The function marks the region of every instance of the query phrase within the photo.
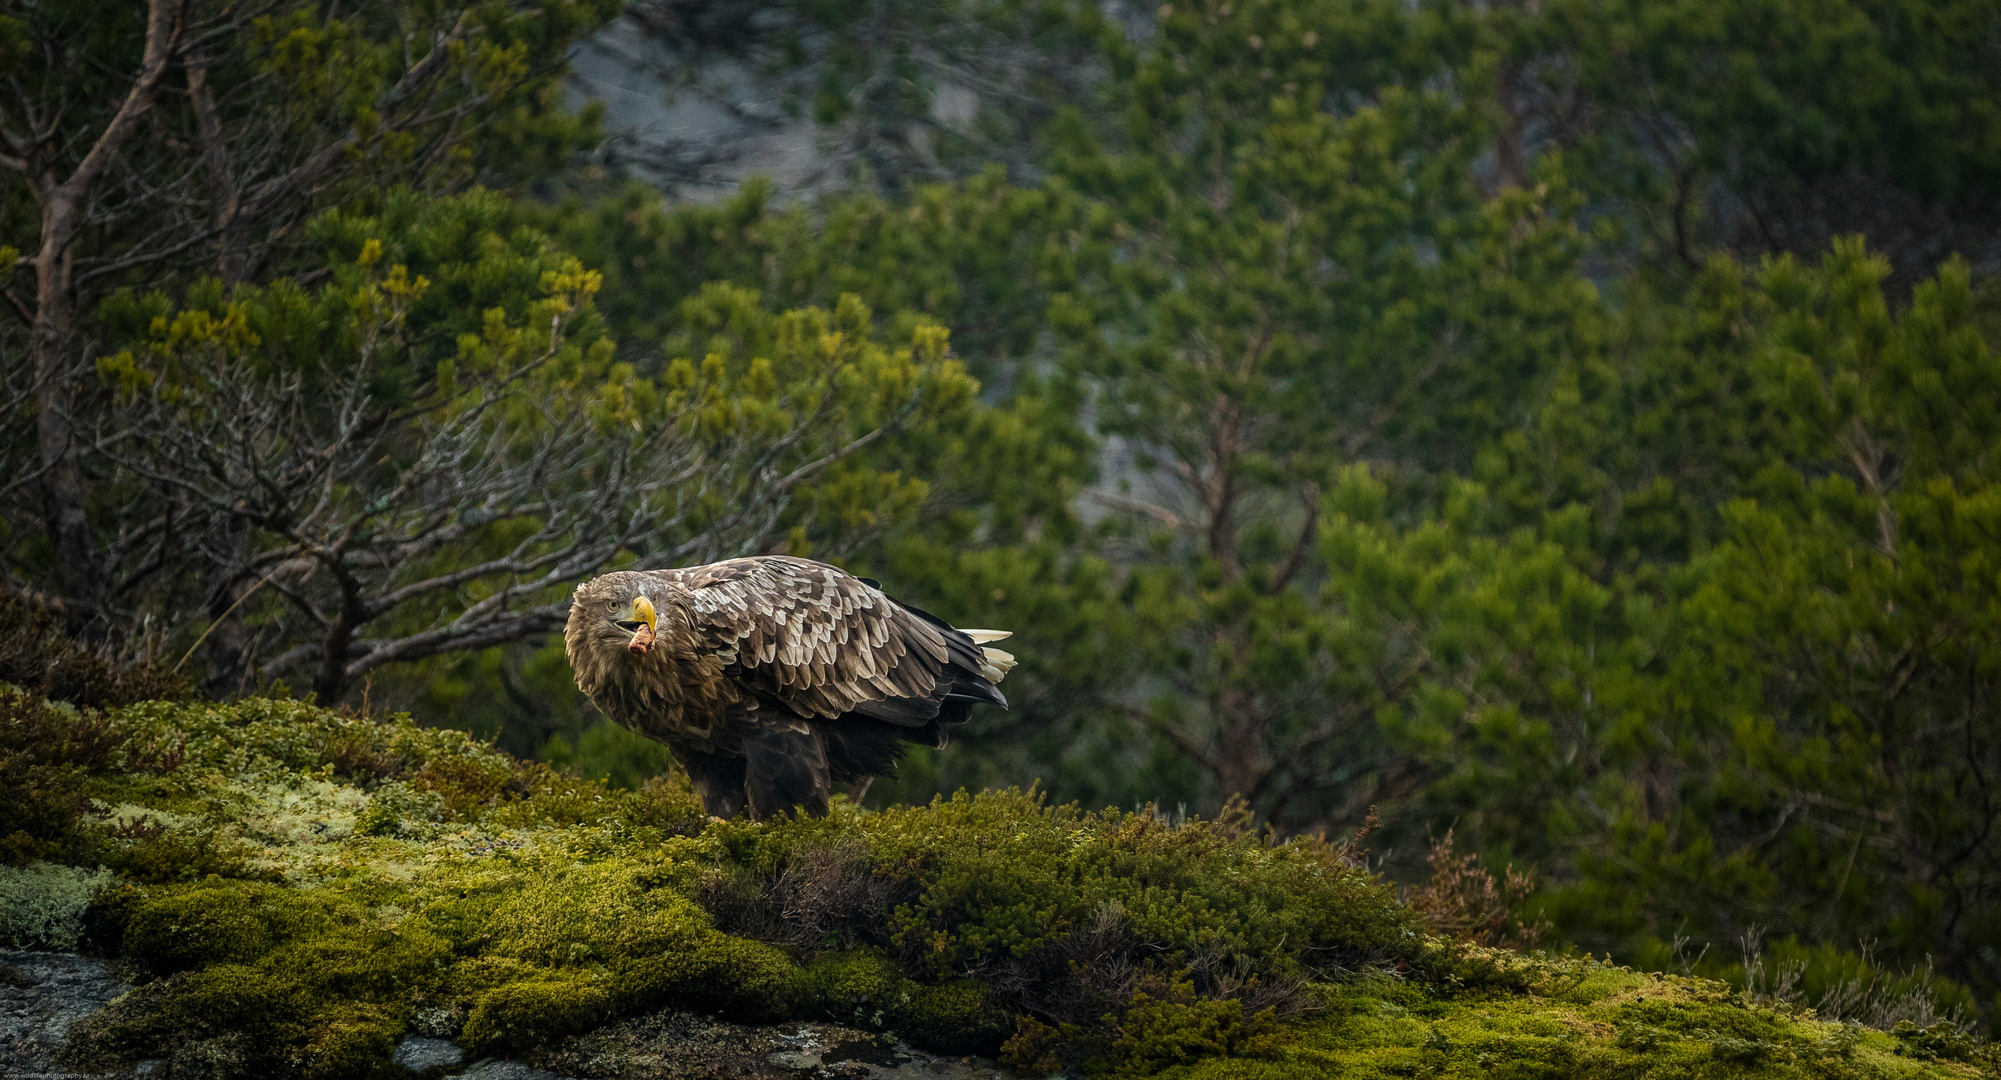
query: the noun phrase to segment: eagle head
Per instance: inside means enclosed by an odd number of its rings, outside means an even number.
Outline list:
[[[576,644],[587,644],[597,651],[619,646],[635,656],[645,655],[655,647],[660,634],[659,613],[652,598],[647,595],[648,580],[644,574],[621,572],[604,575],[583,584],[574,593],[566,637]]]

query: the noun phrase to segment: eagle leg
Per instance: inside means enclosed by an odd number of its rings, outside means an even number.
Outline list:
[[[745,784],[749,794],[753,819],[759,821],[795,806],[812,816],[821,817],[828,812],[829,774],[825,745],[819,733],[803,724],[798,731],[790,724],[778,722],[752,725],[740,729],[747,770]]]
[[[728,820],[735,817],[746,805],[746,760],[734,755],[713,754],[682,747],[672,747],[673,754],[688,774],[703,803],[705,812],[712,817]]]

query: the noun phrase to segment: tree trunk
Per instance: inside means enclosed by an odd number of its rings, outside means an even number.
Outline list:
[[[325,635],[322,662],[314,683],[315,700],[322,706],[329,707],[336,705],[344,694],[349,681],[345,657],[353,638],[353,630],[346,626],[344,620],[337,620],[335,626]]]
[[[1519,84],[1522,76],[1521,65],[1512,58],[1501,62],[1495,101],[1503,115],[1502,126],[1495,138],[1495,194],[1511,189],[1526,188],[1527,166],[1524,145],[1524,125],[1519,102]]]
[[[230,290],[243,278],[248,262],[249,220],[242,212],[241,192],[230,171],[223,129],[206,76],[207,70],[203,63],[190,62],[186,73],[189,96],[196,119],[205,167],[210,176],[215,226],[218,235],[217,276]]]
[[[60,188],[44,205],[43,244],[33,261],[37,277],[35,319],[31,331],[31,352],[36,381],[37,443],[45,523],[50,539],[58,584],[72,632],[81,632],[95,606],[97,584],[87,512],[88,490],[75,448],[75,373],[68,362],[73,326],[70,282],[72,259],[67,240],[77,208]]]
[[[149,0],[143,64],[116,113],[69,176],[61,180],[51,158],[62,151],[54,145],[39,146],[31,159],[17,161],[42,209],[40,244],[32,261],[36,274],[36,304],[31,329],[31,355],[36,381],[37,443],[45,521],[51,540],[58,585],[64,595],[71,631],[82,630],[97,607],[102,592],[93,553],[88,517],[89,491],[78,453],[75,414],[78,371],[70,363],[74,334],[73,243],[81,227],[90,192],[153,107],[160,82],[173,61],[179,41],[177,10],[169,0]]]
[[[340,554],[336,552],[329,558],[323,558],[321,563],[341,591],[341,606],[329,622],[323,641],[322,663],[314,688],[319,704],[329,707],[337,704],[351,681],[346,659],[356,635],[369,619],[362,584],[346,572],[340,565]]]
[[[1214,428],[1210,443],[1212,477],[1202,496],[1209,518],[1207,540],[1211,557],[1215,559],[1225,582],[1236,582],[1241,576],[1236,534],[1235,513],[1240,494],[1233,464],[1239,453],[1243,422],[1241,411],[1237,404],[1225,396],[1219,396],[1214,407]]]
[[[1214,707],[1218,724],[1216,779],[1219,793],[1225,797],[1240,796],[1252,801],[1261,794],[1270,772],[1262,751],[1264,719],[1257,708],[1254,693],[1246,688],[1227,686],[1218,694]],[[1235,656],[1232,674],[1241,671],[1247,662],[1243,656],[1244,643],[1240,640],[1232,643]]]
[[[1238,683],[1249,666],[1248,627],[1226,623],[1215,629],[1215,641],[1229,657],[1218,677],[1223,681],[1211,703],[1212,717],[1216,727],[1215,778],[1221,795],[1254,798],[1263,788],[1268,769],[1263,756],[1263,717],[1257,707],[1255,691]],[[1236,514],[1242,495],[1234,465],[1242,452],[1246,420],[1239,404],[1226,396],[1219,396],[1214,408],[1214,433],[1210,443],[1212,478],[1204,499],[1209,517],[1207,544],[1225,582],[1238,582],[1243,572],[1237,540]]]

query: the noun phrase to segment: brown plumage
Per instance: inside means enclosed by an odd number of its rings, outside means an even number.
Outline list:
[[[811,560],[769,555],[683,569],[610,573],[582,584],[574,594],[564,639],[577,684],[604,714],[620,725],[666,744],[693,779],[709,814],[727,818],[746,806],[759,819],[795,806],[824,815],[832,783],[860,792],[874,776],[891,774],[906,743],[944,746],[946,726],[966,721],[975,702],[1007,706],[996,685],[1014,663],[1010,654],[981,645],[1008,636],[1001,632],[956,629],[924,611],[897,603],[870,581]]]

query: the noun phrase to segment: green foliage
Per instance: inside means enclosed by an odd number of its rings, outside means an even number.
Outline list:
[[[612,787],[634,789],[641,787],[648,778],[667,775],[673,762],[665,746],[629,731],[601,717],[573,741],[559,733],[542,746],[539,758],[556,768],[579,772],[588,779],[602,780]]]
[[[1890,1033],[1900,1042],[1899,1052],[1925,1061],[1938,1060],[1976,1061],[1993,1058],[1990,1050],[1955,1024],[1942,1021],[1922,1028],[1915,1022],[1906,1020],[1899,1023]]]
[[[1695,321],[1729,329],[1702,350],[1722,368],[1695,383],[1738,382],[1748,397],[1705,422],[1744,466],[1729,489],[1634,458],[1596,434],[1572,442],[1595,484],[1520,526],[1505,489],[1453,480],[1434,516],[1413,525],[1393,520],[1389,485],[1356,472],[1332,498],[1322,542],[1368,668],[1407,671],[1408,689],[1377,700],[1381,729],[1430,771],[1427,814],[1452,816],[1484,846],[1516,859],[1559,861],[1571,880],[1545,893],[1546,913],[1575,938],[1661,959],[1658,943],[1679,934],[1732,954],[1747,932],[1854,948],[1872,940],[1885,967],[1910,970],[1932,957],[1983,1000],[1997,977],[1983,957],[1990,930],[1972,890],[1989,858],[1979,837],[1994,809],[1978,791],[1995,749],[1973,726],[1964,695],[1984,693],[1988,471],[1983,409],[2001,371],[1972,325],[1968,275],[1956,265],[1918,288],[1908,309],[1894,316],[1880,286],[1888,267],[1846,242],[1815,269],[1781,258],[1753,273],[1720,261],[1706,270]],[[1657,507],[1699,494],[1736,496],[1681,526],[1693,543],[1686,561],[1659,562],[1611,511],[1636,488]],[[1685,344],[1659,345],[1628,385],[1683,378]],[[1625,399],[1615,382],[1599,392],[1608,421],[1652,396]],[[1964,991],[1942,983],[1934,1003],[1965,1005]],[[1584,398],[1552,405],[1588,419]],[[1838,979],[1807,998],[1833,1002]]]
[[[1968,323],[1967,274],[1955,266],[1919,289],[1902,317],[1892,318],[1878,285],[1888,268],[1851,243],[1839,246],[1817,270],[1775,260],[1760,275],[1762,347],[1755,356],[1762,392],[1785,403],[1789,426],[1774,465],[1759,476],[1755,498],[1724,510],[1725,542],[1694,567],[1699,576],[1678,617],[1687,643],[1660,666],[1681,692],[1660,702],[1660,726],[1681,736],[1652,757],[1687,779],[1678,796],[1648,813],[1626,800],[1604,857],[1587,871],[1606,883],[1670,875],[1725,901],[1708,915],[1669,891],[1650,918],[1764,925],[1774,933],[1821,939],[1837,926],[1856,938],[1898,943],[1884,957],[1904,966],[1951,955],[1945,971],[1989,994],[2000,978],[1979,955],[1993,928],[1976,913],[1992,905],[1978,885],[1991,858],[1977,837],[1994,810],[1974,778],[1991,768],[1997,747],[1965,710],[1988,682],[1991,574],[1982,568],[1993,537],[1983,403],[2001,388],[2001,367]]]
[[[1950,252],[1984,249],[1982,207],[2001,183],[1994,133],[1996,55],[1988,10],[1955,0],[1894,4],[1754,0],[1747,2],[1640,4],[1558,3],[1495,19],[1496,43],[1522,65],[1508,70],[1516,110],[1552,121],[1563,153],[1607,195],[1629,201],[1623,224],[1661,255],[1698,258],[1709,243],[1747,254],[1776,247],[1813,255],[1837,235],[1863,230],[1894,251],[1901,276],[1915,280]],[[1587,100],[1620,120],[1585,126],[1564,115],[1565,100]],[[1922,228],[1913,225],[1922,205],[1939,215]]]
[[[1554,166],[1533,187],[1485,200],[1471,172],[1491,135],[1490,117],[1455,88],[1454,54],[1426,52],[1453,17],[1431,13],[1408,21],[1378,5],[1192,5],[1171,5],[1117,87],[1122,111],[1113,119],[1079,112],[1057,126],[1050,163],[1059,229],[1037,263],[1050,296],[1047,322],[1060,344],[1061,392],[1113,448],[1079,510],[1098,520],[1060,550],[928,559],[914,543],[896,566],[924,574],[923,588],[952,592],[975,622],[1043,627],[1062,661],[1038,666],[1037,651],[1025,650],[1028,724],[1048,726],[1034,754],[1064,791],[1137,802],[1191,797],[1208,808],[1237,793],[1288,828],[1353,828],[1379,794],[1409,786],[1373,721],[1373,701],[1399,674],[1366,665],[1372,645],[1320,600],[1329,576],[1317,542],[1324,497],[1360,457],[1400,468],[1396,512],[1408,513],[1444,485],[1439,470],[1469,470],[1519,423],[1523,406],[1594,355],[1606,321],[1596,291],[1576,270],[1584,239],[1570,219],[1579,202]],[[990,568],[1028,571],[975,592],[948,579]],[[1121,768],[1065,768],[1070,753],[1082,764],[1115,755]]]
[[[567,109],[562,89],[567,56],[575,40],[616,17],[620,5],[608,0],[554,0],[529,6],[375,0],[334,8],[285,0],[252,8],[205,0],[175,6],[96,4],[10,9],[0,47],[21,84],[0,103],[0,124],[9,132],[0,159],[0,230],[9,258],[36,280],[25,292],[9,284],[9,318],[0,325],[1,457],[8,475],[6,557],[13,580],[48,582],[62,603],[67,628],[126,643],[145,636],[140,609],[225,611],[232,600],[188,604],[185,590],[229,592],[227,584],[170,564],[165,547],[139,556],[99,524],[164,514],[192,521],[195,499],[110,444],[70,432],[130,430],[121,401],[93,390],[85,376],[112,332],[97,312],[103,299],[124,288],[181,290],[208,274],[211,294],[327,270],[297,238],[303,221],[330,208],[365,211],[399,184],[438,196],[482,182],[510,186],[541,179],[602,138],[597,108]]]
[[[256,206],[257,197],[304,201],[283,182],[250,192],[257,164],[304,171],[291,179],[342,180],[332,202],[413,179],[430,189],[475,177],[517,182],[543,175],[598,139],[595,108],[580,115],[564,108],[559,95],[563,56],[572,41],[617,15],[616,4],[563,1],[520,10],[468,4],[422,6],[389,0],[329,10],[294,3],[267,6],[253,16],[205,3],[181,13],[187,32],[203,34],[210,43],[201,58],[210,107],[226,141],[212,150],[245,200],[242,225],[269,228],[272,206]],[[57,117],[51,156],[21,171],[69,175],[123,99],[139,66],[147,26],[144,10],[108,6],[26,10],[7,18],[0,45],[19,61],[9,65],[37,88],[8,107],[32,114],[44,92],[59,92],[78,105]],[[150,167],[176,173],[204,166],[188,144],[204,139],[193,95],[177,94],[156,106],[158,134],[126,150],[132,169]],[[92,240],[120,250],[153,228],[120,220],[122,226]],[[412,71],[435,47],[438,53],[412,79]]]
[[[1575,961],[1541,969],[1535,994],[1524,998],[1483,997],[1447,1007],[1397,988],[1361,986],[1335,995],[1326,1016],[1304,1024],[1275,1047],[1275,1062],[1257,1063],[1218,1059],[1157,1074],[1174,1077],[1383,1077],[1412,1075],[1535,1077],[1612,1077],[1636,1074],[1680,1078],[1739,1076],[1884,1077],[1904,1075],[1908,1066],[1890,1035],[1813,1021],[1803,1015],[1747,1006],[1713,983],[1653,976]],[[1562,1002],[1561,1013],[1530,1002]]]
[[[84,820],[95,812],[88,777],[91,772],[120,768],[134,772],[169,771],[179,766],[180,750],[160,740],[136,740],[121,736],[98,710],[80,710],[13,687],[0,686],[0,813],[4,813],[8,831],[0,840],[0,862],[15,867],[50,858],[89,865],[96,854],[92,832],[84,827]]]
[[[478,996],[460,1035],[475,1052],[486,1053],[531,1047],[599,1025],[611,1017],[609,996],[601,977],[582,972],[513,980]]]
[[[1174,828],[1148,815],[1081,814],[1071,807],[1047,808],[1034,796],[1014,792],[936,801],[927,808],[891,808],[866,823],[887,872],[921,876],[922,889],[890,917],[889,932],[909,963],[967,970],[1040,956],[1085,928],[1146,942],[1174,970],[1203,963],[1245,965],[1234,977],[1258,974],[1272,980],[1421,957],[1423,945],[1408,915],[1391,904],[1369,877],[1344,864],[1335,849],[1309,839],[1274,845],[1241,817]]]
[[[386,1075],[393,1046],[421,1012],[474,1052],[526,1056],[615,1018],[669,1006],[754,1022],[810,1017],[886,1031],[945,1053],[997,1052],[1027,1067],[1046,1060],[1101,1076],[1136,1076],[1221,1063],[1323,1063],[1388,1055],[1407,1033],[1356,1029],[1362,1016],[1420,1013],[1430,1019],[1425,1053],[1459,1045],[1474,1017],[1508,1011],[1522,1027],[1555,1026],[1583,1006],[1724,1059],[1806,1063],[1842,1029],[1753,1008],[1721,983],[1655,980],[1614,969],[1454,945],[1425,935],[1388,889],[1323,842],[1260,836],[1244,816],[1172,825],[1150,814],[1085,813],[1016,791],[873,814],[839,803],[831,817],[706,823],[692,794],[673,784],[621,791],[502,755],[460,733],[342,715],[294,702],[251,699],[231,706],[143,703],[99,717],[116,749],[77,778],[115,820],[146,820],[169,832],[224,834],[245,852],[243,874],[155,884],[91,885],[79,925],[122,951],[143,985],[72,1032],[69,1067],[112,1070],[144,1056],[227,1078],[295,1069],[317,1077]],[[434,793],[433,820],[422,833],[362,829],[377,798],[407,799],[410,789]],[[1913,1063],[1985,1053],[1935,1031],[1903,1038]],[[175,770],[132,769],[121,753],[165,739],[185,749]],[[1841,1053],[1860,1061],[1891,1058],[1889,1035],[1852,1035]],[[78,822],[105,852],[141,843],[105,819]],[[1635,988],[1681,1004],[1619,1013]],[[1613,1052],[1594,1034],[1587,1055]]]
[[[907,521],[925,504],[938,460],[962,460],[990,422],[942,327],[918,318],[885,335],[856,297],[773,313],[749,290],[717,282],[678,305],[686,330],[663,362],[643,370],[620,360],[591,303],[603,279],[528,225],[516,205],[486,190],[432,200],[401,190],[385,193],[379,213],[329,212],[307,230],[325,252],[329,281],[310,289],[283,278],[265,287],[198,282],[182,296],[119,294],[103,313],[131,346],[99,362],[99,374],[124,406],[123,424],[148,436],[127,465],[218,511],[213,551],[233,550],[218,567],[239,599],[215,607],[210,689],[300,673],[325,700],[337,700],[377,668],[523,637],[561,624],[575,578],[617,564],[698,561],[776,548],[835,556]],[[248,640],[275,654],[251,671]],[[218,453],[234,464],[222,470],[202,465]]]
[[[704,205],[557,165],[596,137],[596,114],[560,108],[561,57],[611,7],[279,9],[206,36],[226,168],[258,213],[230,226],[184,56],[107,190],[173,192],[172,220],[138,195],[76,242],[73,341],[109,343],[96,388],[32,405],[33,419],[73,417],[88,490],[77,511],[106,571],[56,600],[100,641],[74,648],[49,607],[2,604],[0,745],[0,862],[107,868],[124,879],[60,934],[127,944],[157,975],[101,1046],[166,1039],[186,1070],[258,1071],[262,1045],[294,1047],[300,1068],[361,1074],[414,1008],[467,1016],[472,1041],[512,1053],[639,1007],[833,1018],[1032,1064],[1138,1074],[1882,1075],[1971,1055],[1952,1029],[2001,1000],[1992,711],[1997,604],[1996,123],[1992,11],[1964,0],[1496,4],[1192,0],[1112,17],[1071,3],[771,3],[740,22],[693,22],[670,46],[691,71],[725,55],[817,123],[825,150],[873,177],[803,200],[760,180]],[[840,561],[956,622],[1018,632],[1011,709],[871,789],[877,812],[754,828],[704,823],[658,747],[584,717],[550,630],[578,576],[775,550]],[[1233,795],[1286,834],[1344,833],[1376,820],[1377,867],[1408,878],[1438,834],[1544,882],[1529,911],[1570,945],[1727,980],[1736,990],[1447,949],[1333,847],[1261,836],[1226,806]],[[83,6],[0,17],[0,55],[68,94],[48,162],[70,168],[138,64],[138,15]],[[203,690],[224,698],[293,678],[331,704],[392,701],[547,759],[529,766],[468,738],[255,699],[222,709],[171,704],[173,673],[108,657],[178,655],[202,635]],[[23,467],[1,524],[8,592],[65,591],[41,476]],[[272,966],[271,956],[382,932],[445,944],[331,983]],[[387,90],[465,16],[436,83],[406,98]],[[61,364],[0,369],[21,420]],[[5,234],[0,277],[20,306],[36,245]],[[188,1002],[233,1018],[279,1002],[289,1027],[224,1029]],[[34,198],[0,198],[0,233],[39,229]],[[951,85],[982,102],[966,125],[931,114]],[[1807,1023],[1795,1005],[1893,1030],[1895,1037]],[[0,354],[27,356],[27,322],[0,327]]]
[[[1122,1018],[1110,1050],[1120,1065],[1112,1075],[1152,1076],[1167,1068],[1205,1058],[1262,1058],[1272,1056],[1277,1048],[1273,1015],[1269,1009],[1247,1018],[1241,1001],[1154,1002],[1141,994]]]
[[[1191,1025],[1230,1048],[1228,1014],[1200,1004],[1364,964],[1445,964],[1381,887],[1315,842],[1273,843],[1239,821],[1170,827],[1150,817],[1049,807],[1032,795],[969,797],[889,814],[701,826],[698,804],[678,786],[620,792],[501,755],[457,732],[346,717],[297,703],[253,699],[228,707],[147,702],[100,718],[112,749],[75,777],[96,803],[117,808],[109,821],[81,811],[72,825],[113,861],[166,833],[224,837],[243,858],[238,874],[100,890],[87,919],[152,980],[78,1037],[77,1062],[116,1062],[150,1047],[233,1074],[296,1058],[326,1072],[380,1059],[416,1010],[441,1008],[465,1018],[460,1037],[479,1052],[526,1051],[619,1015],[671,1005],[754,1021],[816,1015],[883,1029],[943,1050],[992,1052],[1013,1031],[1017,1012],[1144,1008],[1131,982],[1105,981],[1064,962],[1088,954],[1181,981],[1175,1012],[1136,1014],[1133,1031]],[[753,926],[710,885],[723,874],[759,892],[799,888],[774,925]],[[175,769],[130,769],[125,753],[164,741],[182,749]],[[864,944],[829,950],[826,930],[799,934],[796,922],[849,919]],[[890,891],[856,909],[842,902],[841,881]],[[423,829],[379,827],[411,816],[377,807],[426,805]],[[93,719],[56,711],[73,726]]]
[[[883,200],[844,197],[780,206],[761,187],[719,206],[659,209],[638,198],[562,209],[562,227],[635,296],[686,295],[718,277],[757,286],[769,301],[851,288],[888,310],[942,318],[1022,409],[1083,418],[1089,440],[1039,416],[1007,459],[1066,505],[1011,487],[939,480],[933,496],[967,499],[861,557],[925,604],[967,622],[1029,629],[1010,719],[942,754],[915,754],[887,801],[1039,775],[1064,797],[1216,807],[1234,792],[1289,829],[1352,828],[1379,802],[1392,868],[1411,873],[1427,834],[1451,824],[1493,863],[1536,865],[1550,884],[1536,903],[1568,939],[1659,963],[1676,934],[1723,954],[1754,928],[1856,961],[1869,940],[1885,972],[1943,956],[1936,1005],[1993,995],[1985,882],[1987,742],[1944,719],[1979,716],[1992,377],[1976,273],[1956,265],[1912,289],[1944,244],[1968,243],[1991,168],[1984,43],[1969,8],[1741,3],[1656,10],[1557,4],[1529,9],[1294,3],[1168,5],[1147,37],[1107,46],[1105,90],[1049,129],[1043,185],[1016,191],[990,177]],[[1830,233],[1860,226],[1897,260],[1894,280],[1852,240],[1812,267]],[[1915,242],[1911,197],[1951,209],[1948,240]],[[635,303],[655,336],[700,332]],[[1814,254],[1757,267],[1770,246]]]
[[[598,201],[571,200],[539,212],[549,234],[607,276],[604,309],[621,341],[634,353],[691,329],[681,309],[660,299],[694,296],[706,283],[729,282],[755,289],[771,307],[832,306],[843,294],[854,294],[893,321],[950,320],[956,345],[983,380],[1012,373],[1002,363],[1031,349],[1044,324],[1046,298],[1037,269],[1051,253],[1051,235],[1073,213],[1074,201],[1061,190],[1014,187],[996,170],[953,184],[925,184],[897,202],[863,194],[834,194],[817,204],[779,203],[767,182],[754,178],[730,199],[715,203],[663,203],[653,191],[636,185]]]

